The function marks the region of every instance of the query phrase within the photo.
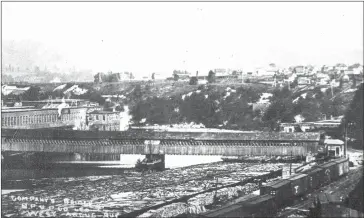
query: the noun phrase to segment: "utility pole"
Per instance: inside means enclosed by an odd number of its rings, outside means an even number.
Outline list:
[[[291,162],[290,160],[290,175],[292,175],[292,160],[293,154],[292,156],[292,152],[291,150],[290,158]]]
[[[291,90],[290,83],[289,79],[288,82],[288,89]]]
[[[345,145],[344,150],[344,157],[347,158],[347,131],[348,125],[347,120],[343,121],[346,123],[344,123],[345,135],[345,144],[344,147]]]

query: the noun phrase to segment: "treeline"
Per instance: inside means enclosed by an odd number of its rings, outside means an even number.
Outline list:
[[[250,103],[257,102],[262,92],[249,88],[240,87],[233,91],[216,92],[210,84],[206,86],[200,86],[198,90],[184,95],[179,95],[168,97],[151,97],[143,98],[144,91],[139,87],[134,90],[133,97],[136,101],[131,111],[134,123],[142,125],[149,124],[163,124],[165,125],[177,123],[201,123],[210,128],[220,127],[224,128],[246,130],[264,130],[278,131],[280,122],[296,122],[298,118],[308,122],[322,119],[324,114],[328,120],[332,116],[339,116],[344,114],[350,104],[351,98],[344,94],[340,94],[341,89],[337,88],[324,90],[318,88],[302,93],[292,93],[287,87],[282,89],[275,89],[271,98],[269,107],[264,111],[253,111]]]
[[[262,126],[260,120],[256,118],[258,116],[253,111],[249,103],[257,101],[261,94],[256,90],[252,88],[246,88],[240,87],[233,91],[229,91],[219,92],[215,90],[213,86],[200,86],[198,90],[182,95],[171,96],[167,98],[151,97],[141,100],[135,104],[131,111],[133,117],[133,121],[142,125],[147,124],[163,124],[165,125],[179,123],[191,123],[191,122],[204,124],[208,128],[220,127],[232,129],[242,129],[249,130],[258,129]],[[139,93],[136,97],[141,97],[137,88],[137,93]],[[140,122],[144,120],[145,118],[145,122]]]
[[[7,101],[32,101],[52,99],[62,99],[60,98],[70,99],[74,98],[79,99],[84,99],[89,100],[92,102],[97,102],[101,105],[105,104],[105,100],[100,93],[91,86],[87,85],[77,85],[81,88],[89,90],[85,94],[79,95],[74,95],[72,92],[64,93],[64,91],[76,84],[74,83],[67,83],[63,89],[53,90],[45,90],[38,86],[32,86],[26,91],[20,94],[15,94],[11,93],[8,95],[2,95],[2,99],[6,102]]]
[[[355,94],[346,112],[343,120],[339,129],[342,137],[343,136],[345,135],[345,125],[347,128],[347,135],[349,139],[349,140],[348,144],[355,148],[360,149],[364,149],[363,140],[363,130],[364,132],[363,125],[363,84],[362,82]]]
[[[263,122],[273,130],[277,130],[280,123],[287,122],[296,122],[297,116],[307,122],[320,120],[324,115],[328,119],[332,116],[339,116],[344,114],[348,105],[347,99],[345,99],[345,95],[337,94],[342,90],[336,88],[331,91],[330,89],[322,90],[318,87],[312,90],[302,93],[293,93],[288,90],[288,88],[278,89],[275,90],[271,99],[271,104],[262,117]]]

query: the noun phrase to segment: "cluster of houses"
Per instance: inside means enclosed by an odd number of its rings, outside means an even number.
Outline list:
[[[258,82],[270,84],[274,86],[283,86],[287,84],[291,84],[296,83],[297,87],[302,87],[312,85],[331,85],[335,87],[339,86],[343,83],[353,79],[354,83],[363,81],[363,66],[359,64],[355,64],[350,66],[343,64],[338,64],[334,66],[310,66],[312,65],[304,66],[297,66],[291,67],[287,69],[278,68],[273,64],[272,64],[265,68],[258,68],[253,70],[243,71],[242,76],[243,80],[250,81],[254,80]]]
[[[304,66],[295,66],[287,68],[282,68],[278,67],[274,64],[269,64],[268,66],[251,69],[237,69],[221,68],[197,71],[193,73],[185,71],[174,70],[170,77],[160,73],[153,73],[147,76],[140,78],[135,78],[132,73],[127,72],[121,73],[99,73],[95,75],[95,82],[116,82],[130,80],[163,80],[186,81],[190,81],[195,80],[194,84],[205,84],[209,82],[209,75],[212,71],[214,78],[213,83],[229,82],[236,83],[259,83],[268,84],[277,87],[282,87],[287,85],[300,87],[322,85],[330,85],[334,87],[340,87],[344,82],[352,81],[357,84],[363,81],[363,65],[357,64],[348,66],[344,64],[337,64],[334,66],[322,65],[324,66],[314,66],[310,65]]]
[[[245,83],[253,82],[269,84],[273,86],[283,86],[289,84],[295,84],[299,87],[302,87],[312,85],[330,85],[337,87],[346,82],[353,80],[355,83],[363,81],[363,65],[357,64],[349,66],[342,64],[338,64],[334,66],[310,66],[312,65],[304,66],[296,66],[288,68],[280,68],[275,66],[275,64],[271,64],[266,67],[261,67],[253,69],[215,69],[211,70],[214,74],[216,84],[217,83],[225,81],[240,82],[247,82]],[[192,78],[197,80],[199,85],[208,83],[209,71],[197,71],[194,75],[185,71],[175,71],[170,79],[188,81],[192,79]]]

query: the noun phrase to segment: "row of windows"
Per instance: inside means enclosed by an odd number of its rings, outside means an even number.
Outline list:
[[[34,115],[7,117],[3,117],[2,120],[2,126],[18,126],[30,124],[51,123],[55,122],[58,120],[65,121],[77,119],[81,119],[81,117],[79,113],[72,113],[70,114],[63,114],[60,119],[57,114],[48,114],[44,115],[42,114],[38,115]]]
[[[106,117],[107,115],[95,115],[91,117],[90,115],[89,120],[95,119],[96,120],[101,120],[106,121]],[[115,115],[108,115],[108,119],[108,120],[112,120],[117,119],[117,116]]]
[[[95,130],[96,129],[100,131],[118,131],[120,130],[120,126],[118,125],[97,125],[99,126],[95,126]]]

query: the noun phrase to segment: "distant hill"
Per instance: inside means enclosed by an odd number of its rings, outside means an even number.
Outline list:
[[[27,40],[19,41],[14,41],[4,40],[2,44],[2,74],[6,76],[3,80],[3,82],[34,82],[32,83],[43,82],[58,81],[62,82],[75,81],[93,81],[93,73],[89,70],[76,70],[71,63],[54,49],[46,47],[41,43]]]

